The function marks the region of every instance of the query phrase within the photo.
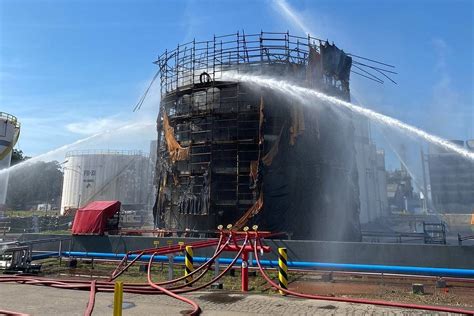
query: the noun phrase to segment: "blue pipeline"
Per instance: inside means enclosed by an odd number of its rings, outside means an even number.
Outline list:
[[[386,265],[351,264],[341,263],[327,263],[315,262],[287,261],[288,268],[297,268],[323,270],[367,272],[376,273],[409,274],[416,275],[453,277],[470,278],[474,278],[474,269],[468,269],[437,268],[429,267],[400,266]],[[70,252],[64,251],[61,255],[82,258],[94,258],[101,259],[120,260],[124,258],[125,254],[104,253],[92,252]],[[278,266],[278,260],[260,260],[262,266],[274,268]],[[32,259],[35,260],[58,256],[57,251],[56,253],[36,255],[32,256]],[[154,256],[154,262],[166,262],[169,260],[167,256]],[[206,263],[210,258],[202,257],[193,257],[195,263]],[[233,259],[229,258],[219,258],[218,261],[221,264],[230,264]],[[180,263],[184,261],[184,256],[175,256],[172,261]],[[143,255],[139,261],[149,261],[152,255]],[[129,255],[129,259],[132,260],[138,255]],[[251,265],[257,266],[256,260],[252,260]],[[239,258],[236,263],[238,265],[242,264]]]
[[[32,260],[38,260],[45,259],[53,257],[58,257],[58,252],[51,252],[47,253],[40,254],[34,255],[32,255]]]
[[[68,256],[81,258],[96,258],[101,259],[122,260],[126,254],[120,253],[115,254],[113,253],[84,252],[70,252],[66,251],[62,252],[63,256]],[[168,256],[162,255],[155,255],[153,261],[156,262],[168,262]],[[193,262],[198,263],[204,263],[206,262],[211,258],[201,257],[193,257]],[[173,262],[177,262],[179,263],[184,262],[185,258],[184,256],[173,256]],[[223,264],[230,264],[233,259],[227,258],[219,258],[218,261]],[[149,261],[152,255],[142,255],[138,261]],[[128,255],[129,261],[134,259],[139,255],[135,254]],[[238,259],[236,264],[241,264],[241,259]],[[58,253],[55,254],[58,256]]]
[[[339,263],[304,262],[303,262],[289,261],[287,263],[288,267],[323,270],[344,271],[353,271],[362,272],[381,273],[404,274],[436,276],[474,278],[474,270],[470,269],[437,268],[429,267],[402,266],[384,265],[353,264]],[[278,261],[264,260],[260,260],[262,265],[272,267],[278,267]]]

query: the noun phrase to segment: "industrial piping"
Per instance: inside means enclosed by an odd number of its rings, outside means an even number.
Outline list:
[[[95,301],[95,295],[97,291],[106,291],[110,292],[113,282],[93,281],[89,286],[77,280],[66,280],[58,281],[49,279],[15,276],[4,278],[0,276],[0,282],[9,282],[14,281],[28,284],[41,285],[47,285],[60,288],[90,290],[89,300],[87,308],[84,315],[88,316],[91,315]],[[176,293],[184,293],[198,290],[211,284],[207,283],[196,288],[183,289],[176,291],[172,291],[186,286],[190,284],[168,288],[164,288],[156,284],[151,281],[151,265],[155,252],[150,258],[149,266],[147,275],[149,284],[145,284],[155,289],[148,288],[144,288],[144,284],[129,284],[125,290],[127,292],[145,294],[165,294],[181,300],[192,305],[193,309],[190,315],[197,315],[201,312],[199,306],[193,301],[179,295]],[[194,274],[206,266],[205,271],[193,281],[193,283],[197,281],[208,271],[211,264],[215,258],[221,254],[229,243],[232,235],[230,235],[226,243],[221,246],[222,238],[220,238],[214,256],[204,264],[193,272]],[[222,273],[210,282],[214,282],[223,276],[225,272],[233,266],[231,265]],[[176,282],[185,278],[186,276],[169,281],[163,282],[165,284]],[[234,264],[241,252],[241,250],[234,259],[233,262]],[[247,237],[241,249],[244,250],[243,246],[247,243]],[[134,260],[131,264],[135,262]]]
[[[260,237],[256,231],[254,239],[255,242],[254,247],[255,260],[262,275],[273,287],[286,293],[292,295],[310,299],[315,299],[363,304],[368,304],[392,307],[438,311],[469,314],[473,315],[474,311],[459,309],[434,306],[429,306],[410,304],[395,303],[384,301],[376,301],[360,299],[339,298],[299,293],[284,289],[279,286],[271,280],[265,272],[259,257],[258,249],[263,247]],[[34,278],[26,276],[14,276],[12,277],[0,277],[0,282],[19,282],[28,284],[45,285],[61,288],[89,290],[93,291],[90,283],[84,283],[78,280],[56,280],[41,278]],[[130,293],[151,294],[169,294],[166,292],[172,292],[173,294],[191,292],[207,286],[224,275],[238,260],[240,255],[244,249],[248,239],[248,234],[242,246],[235,245],[240,248],[239,252],[226,269],[210,282],[194,288],[175,290],[168,288],[164,291],[150,288],[150,284],[127,284],[125,291]],[[112,291],[113,283],[109,282],[97,281],[97,291],[101,291],[108,292]],[[149,274],[151,271],[151,264],[154,260],[153,256],[150,257]],[[151,280],[151,275],[149,275],[149,283]],[[199,310],[194,309],[193,312],[198,312]],[[220,252],[216,248],[216,253]],[[184,285],[178,287],[184,287]]]
[[[302,268],[326,270],[383,273],[418,275],[436,276],[443,277],[474,278],[474,269],[457,269],[445,268],[425,267],[403,266],[379,265],[358,264],[338,263],[308,262],[300,261],[287,261],[288,268]],[[70,252],[66,251],[61,254],[73,257],[94,258],[122,260],[127,254],[102,253],[98,252]],[[278,268],[278,260],[259,260],[263,267]],[[146,261],[150,260],[151,255],[138,255],[132,254],[127,256],[132,260],[139,256],[141,260]],[[205,263],[211,259],[207,257],[194,257],[194,263]],[[51,254],[40,255],[40,259],[33,255],[33,260],[41,259],[58,256],[58,253],[49,253]],[[168,256],[154,256],[154,261],[159,262],[164,262],[168,261]],[[222,264],[229,264],[233,260],[229,258],[220,258],[216,259]],[[173,258],[175,262],[184,262],[185,256],[177,256]],[[252,265],[257,265],[257,260],[252,260]],[[241,264],[241,259],[238,259],[237,263]]]
[[[178,293],[182,293],[194,291],[198,290],[202,288],[206,287],[219,279],[233,266],[243,251],[248,241],[248,235],[247,235],[239,251],[236,256],[228,267],[215,278],[209,282],[196,288],[178,291],[171,291],[158,285],[152,281],[151,272],[151,268],[153,260],[155,254],[151,255],[149,262],[148,268],[147,279],[150,286],[161,291],[165,294],[178,299],[191,305],[194,308],[190,315],[199,315],[201,311],[199,305],[193,301],[177,294]],[[206,270],[198,278],[185,285],[190,285],[205,274],[208,271]],[[221,252],[216,250],[215,257]],[[224,249],[225,245],[220,249],[220,250]]]

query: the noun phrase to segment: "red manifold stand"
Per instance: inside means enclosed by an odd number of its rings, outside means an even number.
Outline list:
[[[242,263],[241,266],[241,292],[248,292],[248,265],[249,253],[251,253],[255,250],[252,244],[248,244],[244,246],[241,256]],[[256,233],[252,232],[246,232],[228,231],[230,232],[223,231],[223,233],[232,233],[233,236],[238,235],[244,235],[249,234],[249,243],[256,239]],[[243,246],[238,245],[236,240],[234,239],[234,245],[227,245],[224,249],[231,252],[239,252]],[[261,252],[267,253],[271,252],[271,248],[268,246],[263,246],[257,245],[257,250]],[[262,237],[266,235],[266,232],[259,232],[259,236]]]

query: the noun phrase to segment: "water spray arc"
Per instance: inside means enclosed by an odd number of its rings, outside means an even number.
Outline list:
[[[12,172],[16,170],[32,164],[39,161],[48,161],[52,157],[67,151],[79,145],[85,144],[89,142],[100,138],[106,135],[112,135],[115,133],[140,128],[140,129],[144,128],[148,129],[156,125],[155,123],[149,122],[137,122],[128,124],[113,130],[106,130],[92,135],[62,146],[44,153],[5,169],[0,170],[0,175],[4,173]]]
[[[442,138],[428,133],[420,129],[400,121],[396,119],[382,114],[366,108],[364,108],[317,91],[292,84],[288,82],[271,78],[233,72],[227,72],[222,75],[224,80],[246,82],[282,92],[300,100],[303,95],[312,98],[318,99],[339,107],[347,109],[355,113],[366,117],[379,124],[408,133],[409,135],[413,135],[442,148],[453,152],[467,159],[474,161],[474,153],[473,153]],[[306,100],[305,104],[310,103]]]

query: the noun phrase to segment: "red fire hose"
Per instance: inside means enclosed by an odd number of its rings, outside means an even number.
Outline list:
[[[106,282],[98,282],[95,280],[89,284],[85,284],[84,282],[77,280],[61,280],[61,281],[42,278],[37,278],[25,276],[14,276],[12,277],[0,277],[0,282],[17,282],[25,284],[38,285],[43,285],[66,289],[90,289],[89,301],[84,315],[89,316],[91,315],[94,307],[95,299],[95,295],[97,291],[109,292],[113,291],[113,285],[110,281]],[[173,293],[169,290],[161,287],[155,284],[151,285],[153,289],[150,289],[148,284],[127,284],[125,288],[125,292],[130,292],[144,294],[159,294],[163,293],[182,300],[190,302],[194,309],[193,310],[192,315],[198,315],[200,312],[199,306],[192,301]],[[229,236],[228,240],[224,246],[221,246],[223,238],[221,234],[214,255],[205,263],[192,272],[193,275],[206,267],[207,268],[196,281],[202,277],[208,270],[214,260],[224,251],[225,247],[231,241],[231,236]],[[143,252],[133,260],[122,270],[116,273],[117,269],[115,270],[111,279],[115,279],[137,261],[144,253]],[[161,283],[168,284],[177,282],[189,276],[180,277],[180,278],[164,282]],[[151,259],[152,261],[156,253],[154,253]],[[148,273],[150,274],[150,263]],[[161,290],[158,293],[155,289]],[[119,267],[123,262],[121,260]],[[184,287],[182,285],[176,288]]]
[[[187,275],[185,275],[175,279],[156,283],[154,284],[161,285],[165,285],[175,283],[183,280],[191,276],[192,276],[203,269],[205,269],[205,270],[199,277],[184,285],[182,286],[188,286],[194,283],[202,277],[209,269],[216,258],[225,250],[225,246],[226,246],[230,243],[231,237],[230,235],[229,237],[224,245],[220,245],[222,244],[222,235],[214,253],[212,257],[203,264],[197,268]]]
[[[189,313],[192,315],[198,315],[201,311],[198,304],[191,300],[178,294],[199,290],[208,286],[215,282],[225,275],[232,267],[240,257],[245,247],[249,241],[249,235],[247,232],[243,244],[239,246],[236,242],[242,238],[234,238],[231,233],[223,246],[222,243],[222,234],[220,238],[213,256],[202,265],[195,269],[191,274],[196,274],[200,271],[203,271],[189,283],[167,288],[160,286],[178,282],[190,276],[183,276],[173,280],[156,283],[152,282],[151,269],[154,257],[159,254],[161,249],[155,249],[151,257],[148,265],[147,278],[148,283],[124,283],[124,292],[140,294],[164,294],[180,300],[191,305],[194,309]],[[362,304],[367,304],[383,306],[444,312],[474,315],[474,311],[454,308],[390,302],[386,301],[346,298],[340,298],[306,294],[296,292],[282,288],[268,277],[260,262],[257,244],[263,247],[261,237],[256,233],[254,241],[254,252],[258,267],[262,275],[268,283],[279,290],[291,295],[308,299],[313,299]],[[90,290],[88,305],[84,315],[91,315],[94,307],[96,292],[114,292],[114,283],[110,281],[98,281],[86,282],[81,280],[67,279],[56,280],[45,278],[22,275],[20,276],[0,276],[0,282],[15,282],[25,284],[50,286],[63,289]],[[230,264],[217,276],[210,281],[206,283],[193,288],[187,287],[201,279],[208,271],[214,261],[224,250],[231,240],[240,248],[237,254]],[[120,267],[126,262],[122,261],[112,275],[113,280],[125,271],[137,261],[134,259],[123,269],[119,271]],[[3,313],[7,315],[26,315],[24,314],[0,310],[0,314]],[[151,253],[147,251],[140,251],[138,254]]]
[[[91,282],[90,287],[90,291],[89,300],[86,311],[85,310],[84,316],[91,316],[94,308],[96,291],[96,280],[95,280]]]
[[[377,300],[360,299],[350,298],[341,298],[306,294],[292,291],[281,287],[273,281],[271,279],[265,272],[263,267],[260,262],[259,257],[257,246],[257,242],[262,245],[261,241],[257,233],[257,236],[254,245],[254,249],[255,259],[257,263],[259,269],[263,277],[275,288],[287,294],[303,298],[320,300],[344,302],[351,303],[375,305],[410,309],[414,309],[434,311],[441,312],[456,313],[470,315],[474,315],[474,311],[472,310],[459,309],[446,307],[401,303]]]
[[[0,308],[0,315],[11,316],[29,316],[29,314],[26,314],[18,312],[11,311],[5,310],[1,310]]]
[[[161,291],[162,292],[167,295],[182,301],[189,304],[193,307],[193,309],[190,314],[190,315],[194,316],[195,315],[199,315],[201,311],[199,305],[192,300],[174,293],[171,291],[154,283],[151,279],[151,265],[153,261],[153,259],[156,254],[155,252],[151,257],[150,260],[148,267],[148,271],[147,275],[148,283],[154,288]]]
[[[218,280],[233,266],[240,256],[244,249],[248,241],[248,235],[247,235],[241,248],[233,260],[217,277],[206,283],[197,287],[190,289],[177,290],[173,291],[169,289],[160,286],[153,282],[151,276],[151,267],[155,254],[152,255],[149,262],[147,275],[148,283],[154,288],[161,291],[161,292],[191,305],[193,309],[189,315],[200,315],[201,310],[198,304],[192,300],[177,294],[178,293],[185,293],[198,290],[206,287]],[[199,278],[203,276],[206,272],[205,270],[199,277]],[[184,287],[190,284],[179,286],[177,288]],[[220,249],[223,250],[224,246]]]
[[[166,246],[158,248],[153,248],[136,251],[129,251],[125,256],[120,262],[117,267],[112,273],[108,281],[111,281],[115,279],[127,270],[144,255],[153,253],[162,254],[167,254],[182,251],[182,245],[178,246],[171,246],[173,247]],[[196,248],[209,247],[217,244],[218,245],[217,249],[222,244],[223,234],[221,233],[218,241],[212,240],[201,241],[189,243],[188,246],[192,246]],[[127,264],[128,256],[132,254],[136,254],[136,257],[132,261]],[[121,267],[126,264],[123,268]]]
[[[235,264],[236,262],[240,257],[243,251],[245,246],[248,242],[248,238],[246,238],[241,246],[240,245],[241,248],[228,266],[214,278],[206,283],[198,286],[191,289],[186,289],[176,290],[172,292],[179,293],[185,293],[202,289],[214,283],[224,276]],[[204,273],[195,278],[197,279],[201,278],[204,274]],[[179,286],[182,287],[187,286],[185,285],[183,286]]]

